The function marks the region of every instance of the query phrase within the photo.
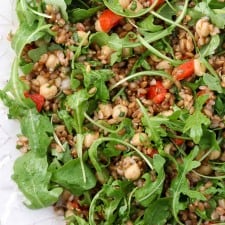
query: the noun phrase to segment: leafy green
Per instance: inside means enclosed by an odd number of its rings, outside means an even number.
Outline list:
[[[171,214],[170,210],[171,200],[173,199],[169,198],[160,198],[155,201],[151,203],[145,211],[144,215],[144,219],[145,225],[165,225],[168,218]]]
[[[147,17],[138,24],[140,28],[150,32],[156,32],[163,29],[164,28],[160,25],[155,25],[154,23],[154,19],[153,15],[150,15]]]
[[[47,46],[45,45],[42,46],[35,49],[33,49],[28,52],[28,56],[32,59],[33,62],[37,62],[43,54],[47,52]]]
[[[199,15],[200,18],[204,16],[208,16],[211,20],[213,24],[214,24],[219,28],[223,29],[225,26],[225,13],[222,11],[221,13],[217,13],[209,7],[208,3],[205,1],[201,1],[203,2],[200,2],[195,6],[194,10],[202,14]]]
[[[219,35],[214,35],[213,37],[212,35],[210,42],[202,47],[200,50],[200,53],[202,57],[204,57],[208,56],[213,55],[218,47],[219,47],[220,43],[220,39]]]
[[[74,123],[72,116],[65,110],[60,110],[59,112],[58,110],[58,115],[61,120],[63,120],[64,124],[65,122],[66,127],[70,134],[72,134],[72,131],[74,126],[73,122]]]
[[[150,174],[148,173],[145,174],[141,177],[145,179],[145,181],[144,185],[140,188],[136,190],[135,195],[136,201],[140,203],[142,205],[146,207],[154,201],[160,195],[162,191],[165,178],[165,174],[164,169],[165,159],[159,155],[154,155],[153,160],[153,166],[158,175],[155,181],[152,182],[151,179]]]
[[[46,156],[42,157],[37,156],[34,152],[31,151],[18,158],[15,162],[14,167],[14,173],[12,177],[17,184],[19,188],[27,198],[26,205],[31,208],[41,208],[46,207],[51,205],[57,201],[62,191],[62,188],[54,188],[49,191],[49,185],[51,177],[51,173],[48,170],[48,164]]]
[[[205,103],[208,98],[208,96],[206,95],[201,95],[203,96],[199,96],[196,100],[194,113],[187,118],[184,128],[184,132],[187,133],[188,133],[195,143],[199,143],[200,140],[202,136],[203,132],[202,126],[204,125],[207,126],[210,124],[210,119],[205,116],[201,111],[204,103]]]
[[[78,91],[73,94],[68,96],[66,99],[66,106],[68,109],[72,109],[74,113],[73,114],[73,121],[74,127],[77,132],[81,134],[83,129],[84,116],[84,112],[86,112],[88,108],[88,99],[91,97],[85,89],[81,89],[83,90]]]
[[[21,120],[21,130],[24,135],[29,138],[29,147],[38,155],[43,157],[46,155],[47,149],[51,141],[50,134],[52,134],[53,130],[52,124],[50,122],[48,117],[40,114],[35,110],[37,109],[29,109],[31,110],[27,110],[24,116]]]
[[[43,0],[43,2],[45,2],[47,4],[53,5],[58,7],[60,10],[64,19],[67,20],[68,20],[67,7],[67,6],[64,0]]]
[[[178,224],[182,224],[179,220],[177,215],[179,211],[184,209],[184,206],[182,202],[180,202],[180,198],[181,194],[182,194],[186,195],[192,199],[202,200],[206,200],[206,199],[203,194],[197,191],[191,190],[190,189],[188,181],[186,178],[186,174],[195,168],[199,167],[200,166],[200,162],[194,160],[198,153],[199,149],[200,148],[196,147],[189,153],[190,154],[183,159],[183,163],[179,164],[177,169],[178,173],[175,179],[173,180],[169,189],[170,191],[170,195],[173,199],[172,200],[172,212],[175,219]]]
[[[206,85],[210,88],[209,89],[213,91],[217,91],[219,93],[223,93],[223,90],[221,86],[221,82],[218,76],[213,76],[209,74],[205,74],[203,77],[203,80],[205,84]]]
[[[225,108],[224,104],[225,100],[225,95],[223,94],[218,94],[216,98],[215,105],[215,110],[218,115],[221,116],[225,115]]]
[[[94,15],[103,8],[101,7],[103,6],[98,6],[96,7],[95,7],[87,9],[76,8],[70,11],[69,16],[69,20],[74,23],[85,20],[86,19],[90,18]]]
[[[82,168],[80,163],[80,159],[75,159],[69,161],[61,167],[55,171],[53,172],[52,179],[55,182],[59,184],[73,193],[73,194],[80,195],[84,192],[82,191],[88,190],[96,186],[96,179],[90,168],[85,164],[84,163],[84,168],[87,180],[84,182],[81,176],[82,172]]]

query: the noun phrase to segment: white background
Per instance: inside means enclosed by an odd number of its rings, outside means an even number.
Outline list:
[[[23,196],[18,190],[16,184],[11,179],[13,163],[16,158],[20,155],[19,151],[15,148],[17,138],[16,135],[20,132],[19,125],[16,121],[8,120],[7,117],[7,110],[0,101],[0,225],[61,225],[65,224],[62,219],[54,214],[52,207],[41,210],[31,210],[26,208],[23,204]],[[11,64],[13,60],[14,54],[10,47],[10,43],[7,39],[8,33],[16,30],[17,25],[14,8],[15,0],[1,0],[0,11],[0,90],[4,87],[9,77]]]

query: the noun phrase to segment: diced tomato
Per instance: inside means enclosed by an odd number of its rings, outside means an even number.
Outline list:
[[[174,138],[173,140],[175,144],[179,146],[183,144],[184,142],[184,140],[180,138]]]
[[[27,98],[29,98],[35,103],[37,111],[40,112],[42,110],[45,100],[45,99],[42,95],[35,93],[31,94],[27,92],[24,92],[24,96]]]
[[[149,0],[150,4],[151,5],[156,3],[153,2],[157,1],[157,2],[154,8],[157,8],[155,9],[159,8],[163,3],[164,5],[165,0]]]
[[[167,91],[167,89],[163,86],[162,81],[156,81],[156,84],[149,87],[148,91],[148,95],[147,93],[149,99],[151,99],[154,103],[159,104],[163,102],[165,98]]]
[[[107,32],[108,32],[115,26],[116,26],[123,17],[119,15],[115,14],[115,13],[108,9],[107,9],[105,10],[101,13],[101,14],[99,18],[99,21],[102,31]]]
[[[194,74],[194,60],[190,60],[180,65],[174,69],[172,75],[173,73],[174,78],[179,81],[190,77]]]

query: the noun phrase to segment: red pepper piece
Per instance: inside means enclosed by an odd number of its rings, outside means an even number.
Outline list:
[[[101,14],[99,18],[99,21],[102,31],[107,32],[108,32],[115,26],[116,26],[123,17],[119,15],[115,14],[115,13],[108,9],[107,9],[105,10],[101,13]]]
[[[163,3],[164,5],[165,0],[149,0],[150,4],[150,5],[155,4],[155,1],[157,1],[157,2],[154,8],[156,9],[159,8]]]
[[[173,70],[173,75],[175,78],[175,79],[179,81],[190,77],[194,74],[194,60],[190,60],[180,65]]]
[[[159,104],[163,102],[165,98],[167,91],[167,89],[163,86],[162,81],[156,81],[156,84],[149,87],[148,94],[148,98],[152,100],[154,103]]]
[[[37,111],[40,112],[42,110],[45,100],[45,99],[42,95],[35,93],[31,94],[27,92],[24,92],[24,96],[27,98],[29,98],[35,103]]]

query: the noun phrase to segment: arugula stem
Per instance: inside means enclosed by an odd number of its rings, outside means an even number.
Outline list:
[[[172,79],[171,75],[168,74],[162,71],[156,71],[152,70],[154,71],[144,71],[136,73],[126,77],[115,84],[111,87],[110,86],[110,90],[112,90],[117,87],[123,83],[127,81],[135,78],[141,76],[159,76],[164,77],[168,79],[172,80]]]
[[[89,117],[87,113],[84,113],[86,119],[90,121],[91,123],[107,132],[112,133],[118,133],[118,132],[120,129],[119,128],[115,130],[108,128],[99,123],[100,122],[95,121],[90,117]]]
[[[124,145],[130,148],[136,152],[146,163],[149,167],[149,168],[153,170],[154,169],[151,163],[147,157],[147,156],[143,154],[140,150],[135,147],[127,142],[124,141],[116,138],[106,137],[102,137],[95,141],[89,149],[89,155],[92,162],[92,159],[92,154],[91,156],[92,151],[94,151],[98,146],[104,142],[111,141],[119,143]],[[97,163],[95,162],[93,163],[94,166]]]
[[[194,170],[193,171],[194,173],[201,177],[208,179],[216,179],[214,180],[224,179],[225,177],[225,175],[219,176],[208,176],[201,174]]]
[[[158,57],[165,60],[169,62],[173,65],[179,65],[180,63],[180,61],[178,60],[174,60],[168,57],[159,51],[155,48],[150,45],[146,40],[139,35],[137,37],[138,39],[142,44],[143,45],[151,52]]]
[[[82,154],[83,156],[82,148],[84,139],[84,135],[83,134],[79,134],[79,132],[76,137],[76,148],[78,156],[78,157],[80,160],[80,161],[82,172],[83,180],[85,184],[86,182],[86,176],[84,166],[83,159]]]

